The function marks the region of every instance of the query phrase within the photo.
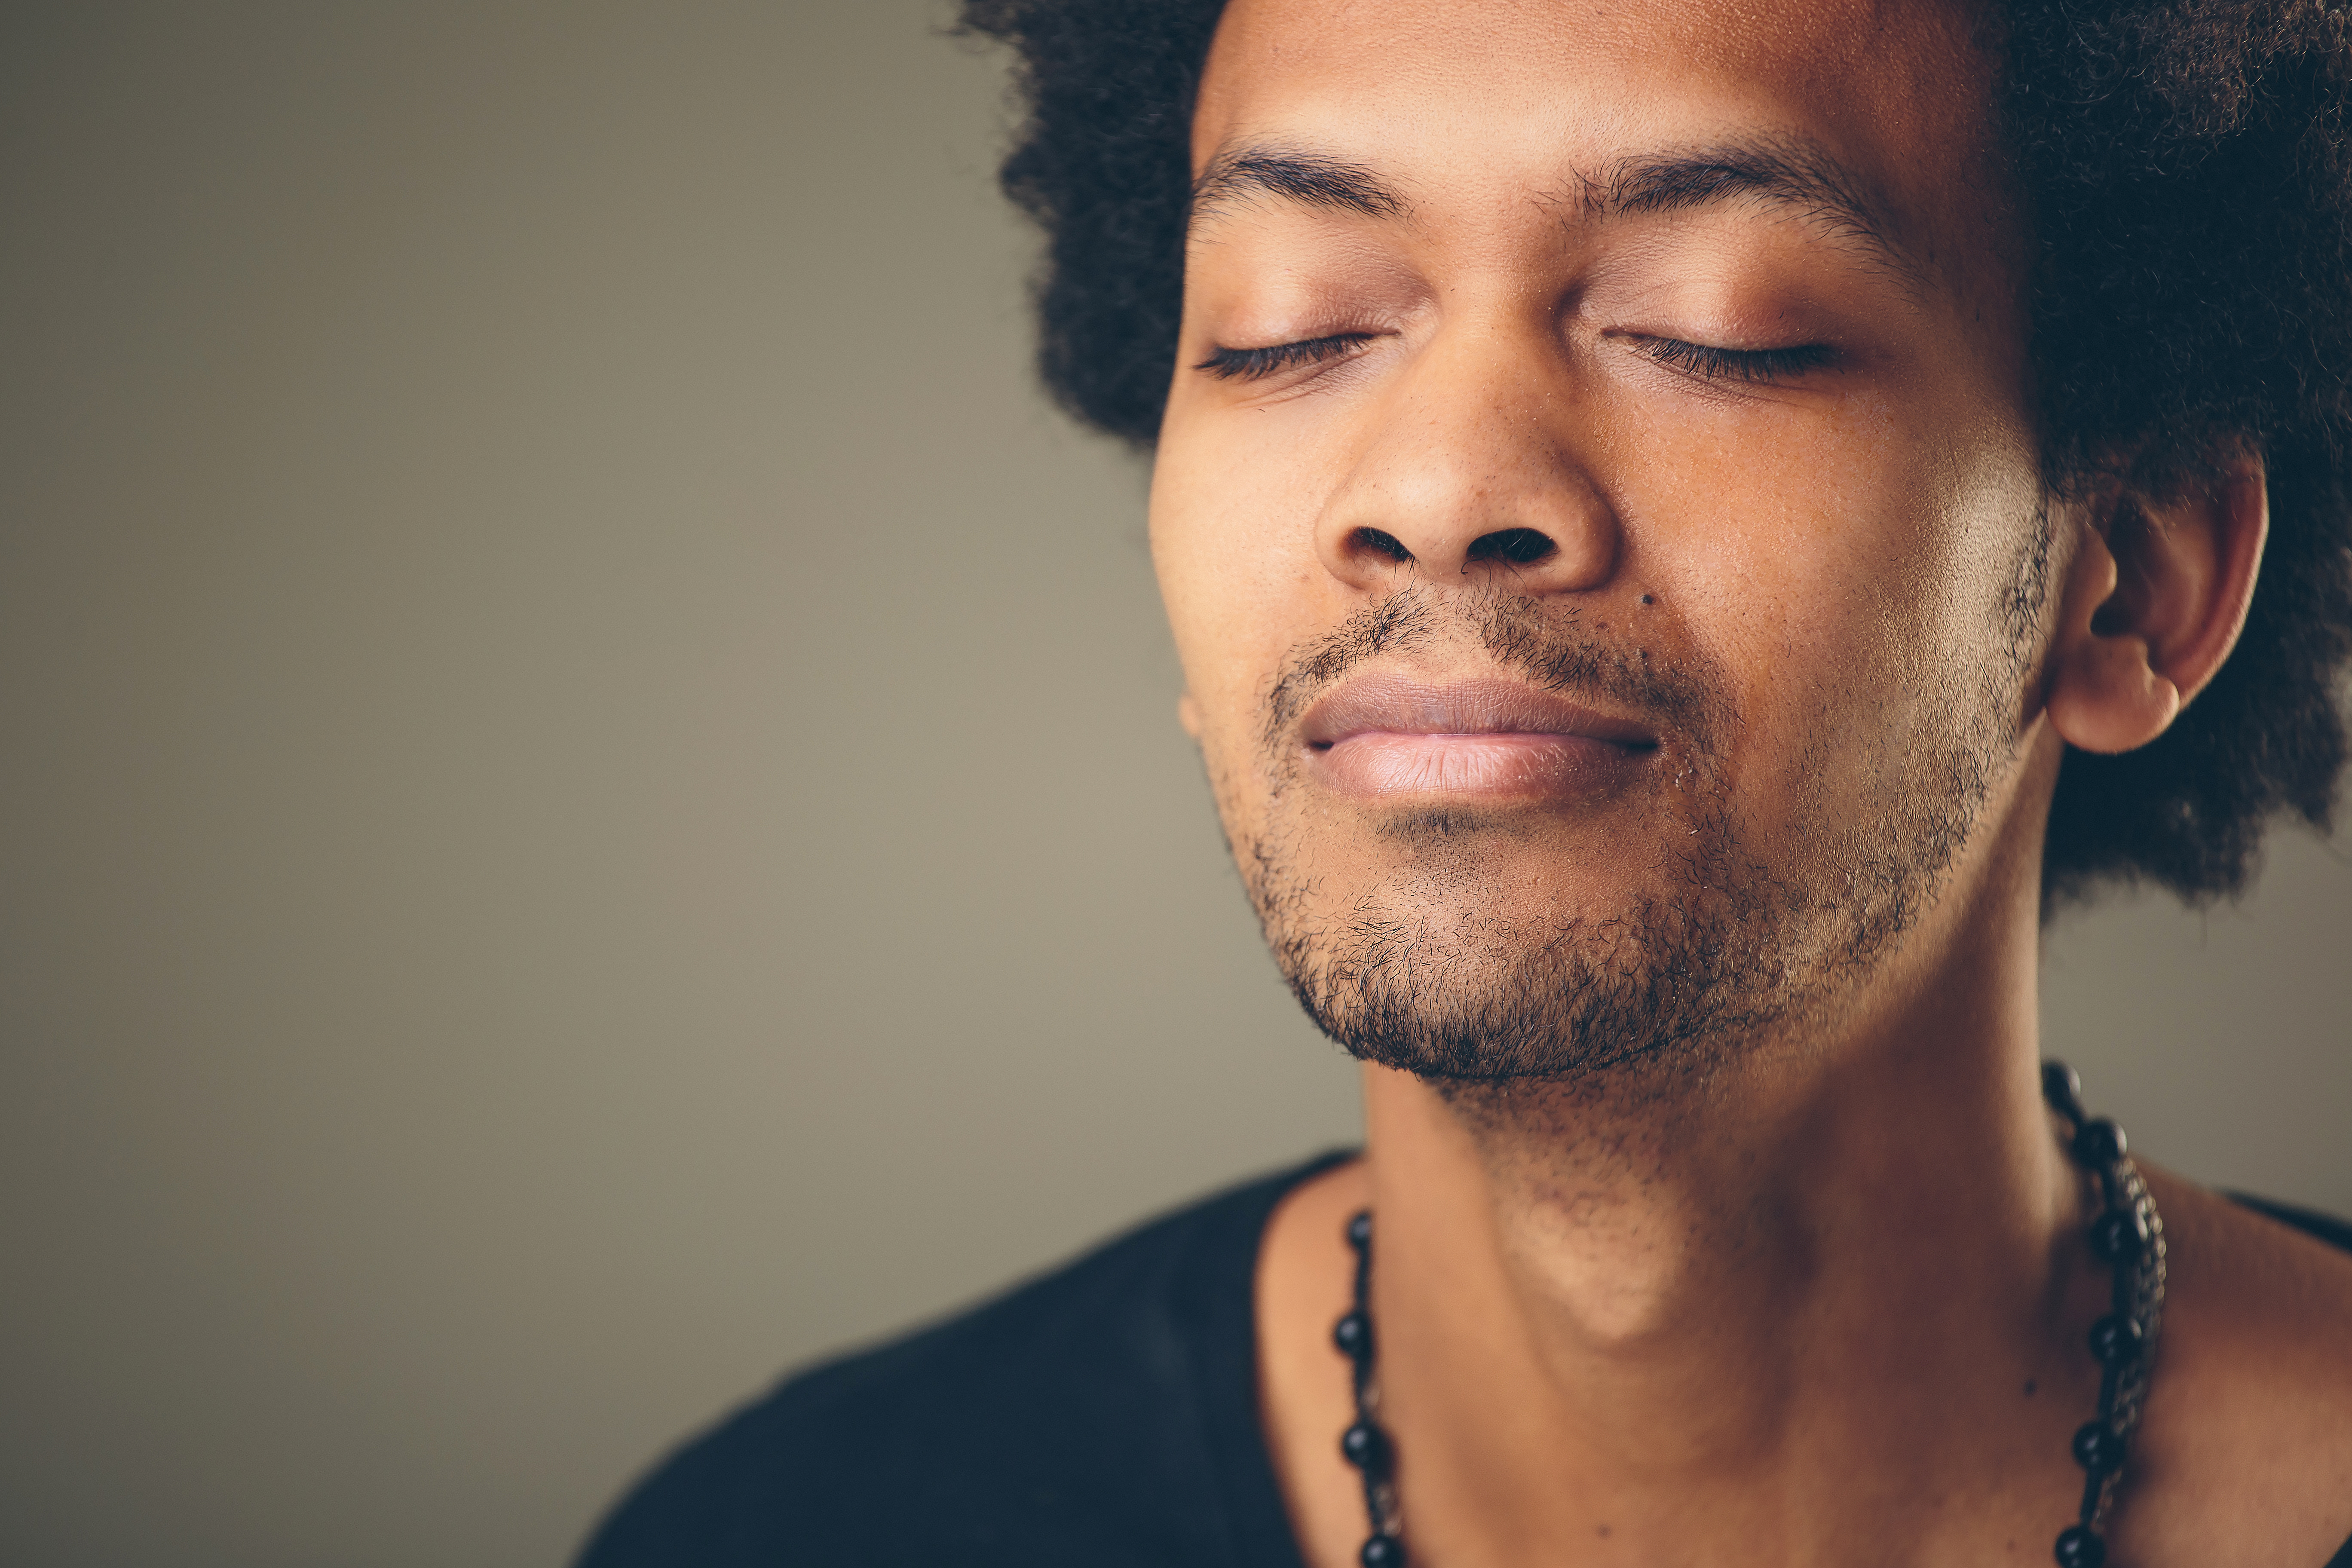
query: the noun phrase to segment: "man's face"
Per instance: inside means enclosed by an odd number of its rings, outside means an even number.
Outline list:
[[[1222,23],[1200,98],[1192,151],[1203,184],[1188,246],[1182,338],[1153,482],[1154,551],[1220,812],[1278,959],[1318,1019],[1360,1055],[1447,1077],[1557,1072],[1723,1041],[1850,993],[1950,891],[1985,819],[2011,805],[2044,577],[2041,489],[2024,406],[2015,238],[1990,120],[1994,72],[1961,14],[1936,5],[1684,0],[1607,7],[1548,0],[1235,0]]]

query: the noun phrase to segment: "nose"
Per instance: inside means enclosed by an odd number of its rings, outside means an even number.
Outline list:
[[[1317,525],[1317,550],[1326,570],[1349,586],[1368,593],[1393,589],[1407,572],[1434,585],[1464,586],[1466,579],[1530,595],[1590,591],[1613,577],[1622,542],[1619,521],[1578,449],[1593,433],[1577,428],[1576,400],[1555,344],[1541,334],[1487,331],[1427,342],[1367,410],[1352,464],[1330,495]]]

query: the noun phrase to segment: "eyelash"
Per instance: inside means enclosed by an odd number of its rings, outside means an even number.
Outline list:
[[[1264,347],[1237,349],[1218,347],[1194,368],[1223,379],[1258,380],[1294,366],[1324,362],[1349,352],[1370,340],[1370,333],[1341,333]]]
[[[1761,350],[1728,349],[1670,339],[1639,338],[1639,351],[1657,363],[1706,380],[1769,384],[1799,376],[1829,362],[1833,352],[1824,343]],[[1370,334],[1343,333],[1256,348],[1216,348],[1194,368],[1226,380],[1257,380],[1299,365],[1321,363],[1349,353],[1370,340]]]
[[[1640,338],[1640,352],[1661,364],[1709,380],[1769,384],[1799,376],[1829,362],[1834,353],[1827,344],[1808,344],[1764,350],[1733,350],[1663,338]]]

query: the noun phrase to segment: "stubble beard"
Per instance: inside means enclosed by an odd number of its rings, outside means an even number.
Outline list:
[[[1265,826],[1239,832],[1225,784],[1218,786],[1237,861],[1274,957],[1297,1000],[1325,1034],[1358,1058],[1414,1074],[1454,1094],[1540,1080],[1572,1085],[1704,1078],[1732,1058],[1817,1026],[1923,916],[1976,826],[2018,731],[2014,705],[2041,605],[2030,584],[2011,600],[2011,657],[1972,686],[1957,679],[1916,733],[1883,749],[1863,807],[1822,798],[1799,800],[1789,843],[1764,847],[1745,826],[1724,780],[1723,748],[1738,723],[1718,677],[1699,663],[1666,666],[1586,635],[1576,617],[1509,595],[1445,595],[1410,588],[1365,607],[1331,636],[1296,650],[1267,698],[1258,754]],[[1588,693],[1656,721],[1668,752],[1656,770],[1662,840],[1642,887],[1612,910],[1536,918],[1508,912],[1486,873],[1513,834],[1508,825],[1461,811],[1391,815],[1372,830],[1399,847],[1393,870],[1340,909],[1322,895],[1298,802],[1302,787],[1293,724],[1314,696],[1368,658],[1450,638],[1473,639],[1497,661],[1544,689]],[[1826,759],[1842,701],[1824,701],[1822,730],[1806,748]]]

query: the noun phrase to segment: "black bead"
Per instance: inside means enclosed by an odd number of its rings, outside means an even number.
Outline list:
[[[1385,1435],[1379,1426],[1360,1418],[1346,1429],[1342,1436],[1340,1447],[1343,1458],[1352,1466],[1376,1477],[1384,1476],[1388,1469],[1390,1447]]]
[[[2078,1525],[2068,1528],[2056,1538],[2054,1559],[2061,1568],[2100,1568],[2105,1559],[2105,1548],[2101,1536],[2085,1527]]]
[[[1334,1343],[1340,1352],[1358,1363],[1368,1363],[1372,1357],[1372,1328],[1370,1317],[1359,1310],[1351,1310],[1340,1318],[1335,1325],[1333,1335]]]
[[[2137,1262],[2147,1238],[2144,1224],[2136,1207],[2110,1209],[2100,1215],[2091,1225],[2088,1235],[2090,1248],[2101,1260],[2117,1268],[2128,1267]]]
[[[1360,1561],[1363,1568],[1404,1568],[1407,1559],[1402,1541],[1397,1537],[1382,1533],[1377,1533],[1367,1539],[1360,1552]]]
[[[2073,1456],[2086,1471],[2102,1476],[2122,1469],[2126,1453],[2126,1440],[2105,1419],[2095,1419],[2078,1428],[2072,1444]]]
[[[1369,1210],[1362,1210],[1355,1214],[1348,1223],[1345,1233],[1346,1238],[1352,1247],[1360,1251],[1369,1246],[1371,1238],[1371,1216]]]
[[[2074,1141],[2073,1151],[2075,1160],[2084,1167],[2103,1170],[2115,1164],[2122,1159],[2126,1150],[2127,1141],[2122,1129],[2113,1120],[2099,1118],[2086,1121],[2080,1125]]]
[[[2144,1342],[2144,1335],[2138,1324],[2127,1316],[2111,1314],[2098,1319],[2092,1326],[2088,1340],[2090,1352],[2103,1366],[2115,1367],[2127,1363],[2138,1355]]]
[[[2044,1100],[2052,1109],[2071,1116],[2078,1111],[2081,1085],[2079,1075],[2068,1065],[2054,1059],[2042,1063],[2042,1079]]]

